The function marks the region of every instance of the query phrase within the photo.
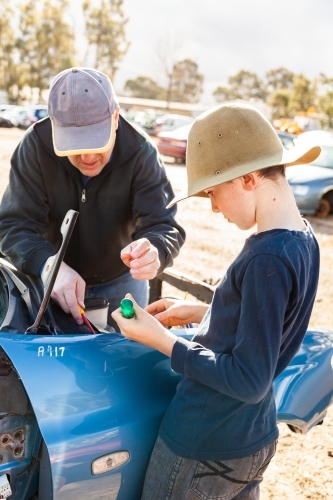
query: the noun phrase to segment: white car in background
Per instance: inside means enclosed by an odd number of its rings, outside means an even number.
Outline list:
[[[173,131],[178,128],[183,126],[192,124],[194,122],[195,118],[189,116],[173,114],[166,114],[156,119],[155,128],[151,131],[151,135],[156,135],[161,132]]]

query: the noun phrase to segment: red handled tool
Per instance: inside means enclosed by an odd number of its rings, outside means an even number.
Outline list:
[[[87,317],[84,314],[84,309],[79,306],[79,311],[80,309],[81,316],[84,322],[92,333],[94,334],[96,333],[93,328]]]

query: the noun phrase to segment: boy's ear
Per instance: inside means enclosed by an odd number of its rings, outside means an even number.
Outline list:
[[[258,183],[258,178],[255,172],[252,173],[248,174],[247,174],[241,177],[244,190],[251,191],[255,189]]]

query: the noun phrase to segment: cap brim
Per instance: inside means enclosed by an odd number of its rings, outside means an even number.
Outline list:
[[[199,179],[190,186],[188,184],[166,207],[170,208],[176,203],[187,198],[192,196],[207,197],[207,196],[203,189],[208,189],[214,186],[237,178],[260,169],[267,168],[271,166],[280,165],[292,166],[310,163],[314,161],[319,156],[321,149],[319,146],[309,147],[309,145],[302,145],[298,144],[289,150],[283,149],[281,154],[275,154],[268,158],[264,158],[257,161],[235,166],[234,168],[223,171],[217,176],[208,177],[204,179]]]
[[[114,114],[109,118],[99,123],[76,127],[64,127],[57,125],[51,118],[53,144],[56,155],[61,157],[74,155],[94,153],[102,153],[110,149],[114,142],[115,130],[115,119]]]

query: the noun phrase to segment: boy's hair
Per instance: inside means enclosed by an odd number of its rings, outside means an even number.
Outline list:
[[[269,167],[256,171],[259,177],[269,179],[276,180],[280,177],[285,177],[285,175],[286,165],[277,165]]]

